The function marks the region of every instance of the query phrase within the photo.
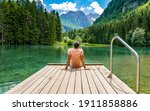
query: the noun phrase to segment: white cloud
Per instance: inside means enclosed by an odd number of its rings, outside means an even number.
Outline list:
[[[29,0],[30,2],[34,1],[38,2],[36,1],[41,1],[41,2],[44,7],[45,8],[46,8],[46,4],[42,1],[44,0]]]
[[[43,2],[43,0],[30,0],[30,2],[34,1],[38,2],[36,1],[41,1],[42,4]]]
[[[86,10],[84,9],[86,8],[81,6],[80,10],[82,11]]]
[[[92,7],[88,6],[90,7],[87,7],[88,10],[92,10]]]
[[[99,4],[95,1],[90,4],[90,5],[94,10],[94,12],[100,15],[103,13],[104,9],[101,8]]]
[[[80,9],[82,11],[86,13],[89,12],[91,12],[93,8],[89,6],[83,7],[85,6],[81,6]]]
[[[56,3],[48,5],[51,6],[52,9],[59,10],[72,11],[77,11],[78,9],[76,7],[77,4],[76,3],[68,2],[64,2],[60,4],[54,4]]]

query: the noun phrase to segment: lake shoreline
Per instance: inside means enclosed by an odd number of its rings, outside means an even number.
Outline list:
[[[100,44],[86,43],[81,43],[81,48],[82,46],[85,47],[109,47],[111,45],[109,44]],[[56,42],[51,46],[73,46],[71,45],[66,44],[68,43],[63,42]]]

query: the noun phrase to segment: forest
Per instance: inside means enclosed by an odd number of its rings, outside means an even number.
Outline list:
[[[4,1],[0,2],[0,34],[1,40],[0,38],[0,43],[17,45],[22,44],[51,44],[49,45],[54,44],[55,41],[61,41],[61,35],[62,33],[61,24],[58,12],[55,12],[54,10],[50,12],[47,12],[40,1],[36,2],[35,1],[31,2],[28,0],[17,0],[16,2],[13,0],[2,0]]]
[[[61,42],[62,40],[66,42],[67,41],[70,45],[75,39],[81,42],[99,44],[109,44],[112,37],[118,35],[124,39],[129,45],[136,46],[150,46],[150,0],[147,3],[147,0],[138,0],[141,4],[133,9],[128,9],[130,3],[124,0],[116,2],[115,6],[113,3],[117,0],[113,0],[108,6],[102,15],[95,22],[92,26],[82,29],[76,30],[72,30],[66,33],[62,33],[62,28],[61,23],[58,12],[54,11],[48,12],[44,7],[40,1],[36,2],[34,1],[30,2],[29,0],[16,0],[18,1],[10,0],[3,0],[0,4],[0,43],[17,45],[24,44],[49,44],[51,45],[55,43],[55,41]],[[117,7],[124,3],[125,5],[122,6],[124,10]],[[113,10],[112,15],[110,12]],[[137,0],[131,0],[135,2]]]
[[[82,42],[96,43],[99,44],[99,43],[104,44],[109,44],[112,37],[116,35],[118,35],[126,41],[129,45],[136,46],[150,46],[150,1],[146,2],[148,3],[143,4],[136,8],[132,10],[127,11],[119,14],[117,13],[112,14],[113,17],[109,16],[109,18],[107,17],[102,17],[101,19],[97,19],[95,23],[91,26],[85,29],[75,30],[69,31],[67,34],[69,38],[74,39],[78,34],[82,40]],[[120,44],[118,43],[117,43],[118,45]],[[114,15],[117,14],[116,16]]]

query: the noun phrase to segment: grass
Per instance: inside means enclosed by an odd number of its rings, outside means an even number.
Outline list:
[[[82,43],[81,46],[94,47],[109,47],[109,44],[98,44],[86,43]]]
[[[100,44],[86,43],[81,43],[81,46],[88,47],[109,47],[109,44]],[[55,42],[54,46],[68,46],[68,44],[64,42]]]
[[[68,44],[64,42],[57,42],[57,40],[54,44],[54,46],[63,45],[61,46],[66,46]]]

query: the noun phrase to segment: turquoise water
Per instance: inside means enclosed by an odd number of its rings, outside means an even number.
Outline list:
[[[0,46],[0,93],[4,93],[5,92],[16,85],[17,84],[43,67],[48,63],[65,63],[66,61],[68,47],[62,46],[47,46],[36,45],[32,46]],[[135,58],[126,48],[122,47],[114,47],[114,51],[113,60],[114,61],[113,68],[115,74],[133,89],[135,89],[136,66],[136,60]],[[150,63],[150,48],[135,48],[135,49],[139,54],[141,58],[141,92],[144,93],[150,93],[150,67],[149,69]],[[108,69],[109,67],[109,47],[82,47],[84,51],[85,58],[85,62],[88,63],[103,63]]]

